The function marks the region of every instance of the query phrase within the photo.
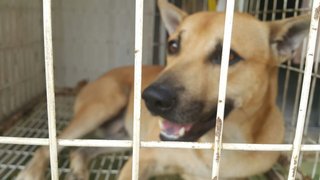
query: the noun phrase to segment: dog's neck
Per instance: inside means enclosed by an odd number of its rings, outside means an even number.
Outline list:
[[[223,141],[227,143],[257,143],[256,136],[261,130],[269,119],[273,111],[277,111],[276,98],[277,94],[278,72],[278,67],[273,66],[269,68],[269,82],[266,82],[267,85],[266,92],[262,93],[263,95],[255,96],[248,102],[239,108],[232,111],[224,121]],[[215,129],[213,129],[199,140],[201,142],[210,142],[214,136]]]

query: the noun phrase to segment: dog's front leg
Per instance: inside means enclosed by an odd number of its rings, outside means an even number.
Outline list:
[[[152,177],[155,172],[154,172],[156,164],[156,161],[151,159],[147,160],[146,159],[144,160],[140,160],[139,165],[139,180],[147,180],[151,177]],[[118,180],[128,180],[132,179],[132,158],[130,158],[123,167],[119,176]]]
[[[181,171],[177,168],[171,169],[167,169],[164,164],[158,164],[160,163],[154,160],[150,160],[146,161],[140,160],[139,167],[139,180],[148,180],[152,177],[157,175],[170,174],[175,174],[179,173],[183,180],[206,180],[209,178],[203,176],[184,173],[180,173]],[[132,158],[130,158],[127,162],[123,168],[121,172],[118,180],[128,180],[132,179]],[[175,169],[176,171],[173,170]]]
[[[165,174],[163,173],[168,171],[164,170],[167,166],[160,161],[159,162],[159,158],[161,158],[161,156],[156,156],[161,154],[158,149],[141,149],[140,151],[139,170],[138,179],[141,180],[148,180],[153,176],[161,174]],[[128,180],[132,179],[132,158],[131,156],[123,167],[120,173],[118,180]],[[172,168],[170,172],[174,172],[172,170]]]
[[[71,172],[68,176],[67,180],[88,180],[90,175],[89,166],[92,159],[102,154],[110,153],[115,152],[127,151],[128,150],[123,148],[105,147],[98,147],[100,148],[94,147],[81,147],[83,148],[79,148],[74,151],[70,153],[70,164]]]
[[[199,175],[183,174],[180,174],[180,176],[181,176],[183,180],[208,180],[209,178],[208,177],[204,177]]]
[[[154,176],[168,174],[180,174],[184,179],[189,180],[200,180],[209,179],[210,177],[211,168],[207,166],[199,156],[199,153],[196,153],[196,150],[166,149],[140,149],[139,176],[139,180],[147,180]],[[131,179],[132,169],[132,159],[130,158],[125,165],[120,173],[119,180],[126,180]],[[193,162],[191,163],[185,163],[187,162]]]
[[[113,105],[106,111],[105,105],[99,103],[95,104],[90,104],[90,106],[85,106],[81,111],[77,112],[74,117],[69,124],[63,131],[59,136],[59,138],[64,139],[72,139],[81,137],[99,127],[103,122],[116,115],[120,112],[123,107],[125,107],[126,100],[120,97],[113,101]],[[19,174],[17,177],[17,180],[40,180],[44,179],[45,172],[49,159],[49,151],[48,147],[41,147],[35,152],[34,156],[31,160],[26,166]],[[58,153],[64,148],[61,146],[58,147]]]
[[[20,173],[16,180],[40,180],[44,179],[44,174],[47,167],[48,162],[49,158],[49,151],[48,147],[40,147],[35,153],[32,159],[29,163],[29,166],[26,166],[22,173]]]

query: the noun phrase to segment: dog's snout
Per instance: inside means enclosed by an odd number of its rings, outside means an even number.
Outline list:
[[[142,96],[145,102],[148,109],[153,113],[158,115],[161,114],[171,111],[174,107],[176,103],[176,93],[170,87],[162,85],[151,85],[143,91]]]

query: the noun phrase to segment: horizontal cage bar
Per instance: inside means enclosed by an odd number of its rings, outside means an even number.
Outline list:
[[[124,147],[122,148],[132,147],[132,140],[108,140],[86,139],[58,139],[58,145],[63,146],[86,147]],[[191,142],[177,142],[155,141],[140,141],[141,147],[148,148],[168,148],[191,149],[213,149],[215,143]],[[235,150],[258,151],[292,151],[292,144],[256,144],[234,143],[222,143],[222,149],[227,150]],[[34,145],[49,145],[49,141],[48,138],[28,138],[6,137],[0,137],[0,144],[11,144]],[[320,144],[301,144],[301,151],[320,151]]]

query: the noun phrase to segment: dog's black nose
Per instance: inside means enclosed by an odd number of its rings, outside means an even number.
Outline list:
[[[148,109],[153,113],[158,115],[164,113],[168,112],[173,109],[176,103],[176,94],[173,89],[167,86],[163,85],[151,85],[144,90],[142,94],[142,97],[144,100]]]

